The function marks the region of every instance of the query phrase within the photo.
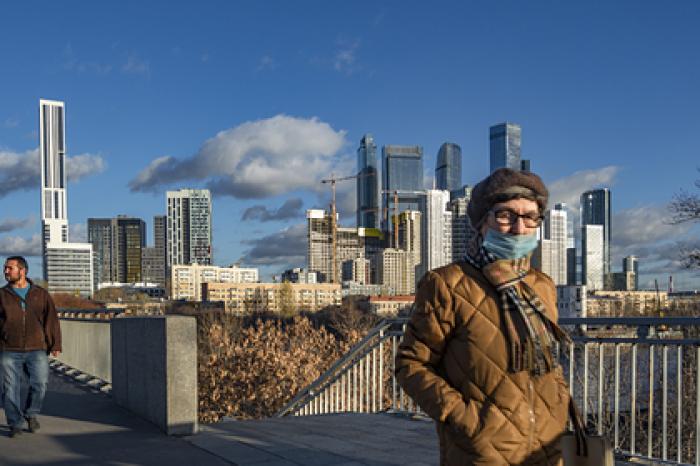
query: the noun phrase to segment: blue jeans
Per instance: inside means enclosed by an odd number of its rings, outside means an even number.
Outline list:
[[[48,384],[48,356],[44,350],[25,352],[16,352],[6,351],[0,352],[0,372],[2,376],[2,384],[4,395],[4,405],[7,422],[10,427],[21,427],[25,418],[35,417],[40,411],[46,392]],[[21,385],[23,372],[28,377],[29,385],[28,397],[23,408],[21,401]]]

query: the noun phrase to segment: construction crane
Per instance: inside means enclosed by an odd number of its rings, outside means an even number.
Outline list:
[[[331,283],[339,283],[337,267],[337,229],[336,214],[337,216],[336,207],[336,183],[340,181],[346,181],[359,178],[370,175],[365,173],[358,173],[360,174],[341,177],[336,177],[332,173],[329,178],[320,180],[322,184],[330,184],[332,189],[331,208],[331,235],[332,271]]]
[[[406,194],[415,195],[424,194],[426,191],[402,190],[381,190],[382,194],[393,194],[394,200],[393,207],[394,211],[394,215],[392,216],[393,222],[393,245],[390,246],[398,249],[398,198],[399,194]],[[384,216],[388,223],[388,207],[385,206],[384,211]]]

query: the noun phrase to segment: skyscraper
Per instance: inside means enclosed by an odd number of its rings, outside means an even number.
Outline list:
[[[376,147],[374,140],[371,134],[365,134],[361,140],[357,153],[358,174],[357,183],[357,227],[379,228],[378,181],[378,177]]]
[[[142,281],[147,282],[165,285],[167,274],[166,266],[167,254],[167,250],[166,246],[167,242],[166,236],[167,226],[167,217],[162,215],[156,215],[153,220],[154,246],[150,247],[146,247],[142,249]]]
[[[462,187],[462,156],[460,146],[456,144],[447,142],[442,144],[438,152],[435,172],[436,186],[438,190],[456,191]]]
[[[604,272],[604,227],[601,225],[593,225],[589,224],[582,227],[582,255],[581,259],[582,265],[582,284],[586,286],[588,290],[602,290],[604,286],[605,273]]]
[[[639,272],[638,268],[639,264],[637,256],[631,255],[623,258],[623,273],[632,272],[634,273],[634,290],[639,290]]]
[[[507,122],[490,127],[490,169],[491,173],[500,168],[506,167],[515,170],[521,170],[521,127],[517,124]]]
[[[581,196],[580,200],[581,226],[582,230],[587,225],[601,225],[603,228],[603,271],[604,275],[609,274],[611,269],[611,254],[610,250],[612,226],[611,221],[611,191],[607,188],[603,188],[584,192]],[[583,244],[582,251],[582,263],[587,252]]]
[[[41,176],[41,213],[44,251],[48,243],[59,243],[68,241],[68,228],[66,198],[66,179],[65,164],[66,150],[65,127],[65,106],[63,102],[41,99],[40,104],[40,138]]]
[[[100,219],[88,218],[88,239],[92,245],[96,255],[97,271],[97,282],[137,283],[144,280],[142,272],[142,251],[145,247],[145,222],[141,219],[121,215],[115,218]]]
[[[544,270],[545,273],[549,274],[556,285],[567,285],[567,246],[568,240],[567,227],[568,223],[567,216],[567,212],[564,204],[555,204],[554,208],[546,212],[543,225],[544,229],[544,238],[550,241],[550,251],[551,257],[549,262],[550,266],[549,270]]]
[[[394,215],[394,196],[398,199],[397,209],[399,214],[406,210],[418,210],[419,196],[422,191],[423,177],[423,150],[421,146],[409,146],[387,145],[382,148],[382,164],[383,170],[382,175],[383,203],[385,214],[382,225],[384,230],[388,230],[390,217]]]
[[[447,209],[450,201],[450,192],[440,190],[428,190],[421,197],[420,207],[421,217],[421,263],[417,273],[419,280],[427,271],[452,263],[452,212]]]
[[[64,102],[41,99],[39,107],[39,146],[41,170],[40,204],[41,208],[43,275],[48,284],[48,292],[77,293],[84,296],[91,296],[94,290],[93,269],[94,265],[92,245],[88,243],[69,243],[67,212],[67,190],[65,120],[65,106]]]
[[[213,264],[212,253],[212,207],[210,190],[204,189],[181,189],[177,191],[167,191],[166,195],[167,201],[167,263],[168,267],[175,265],[188,265],[192,264],[209,265]]]
[[[452,199],[449,204],[448,208],[452,214],[452,262],[460,261],[464,259],[467,253],[467,247],[468,243],[471,239],[470,234],[472,230],[470,227],[470,221],[467,215],[467,209],[471,196],[471,187],[464,187],[460,194],[456,195],[454,191],[451,193]]]

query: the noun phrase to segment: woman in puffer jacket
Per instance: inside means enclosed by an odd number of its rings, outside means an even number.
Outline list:
[[[475,186],[468,209],[468,215],[473,229],[464,261],[429,271],[418,285],[415,307],[396,358],[396,371],[399,382],[409,396],[436,422],[440,445],[440,463],[445,466],[562,465],[559,441],[568,420],[569,392],[558,361],[561,346],[568,338],[557,324],[556,291],[552,279],[530,266],[530,257],[538,242],[536,231],[541,224],[548,200],[548,190],[536,174],[503,168],[496,171]]]

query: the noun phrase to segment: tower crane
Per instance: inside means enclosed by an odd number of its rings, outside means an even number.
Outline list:
[[[337,213],[336,208],[336,183],[340,181],[345,181],[364,177],[369,174],[358,173],[357,175],[353,175],[340,177],[336,177],[332,173],[329,178],[320,180],[322,184],[330,184],[332,192],[331,205],[331,239],[332,243],[331,247],[332,255],[332,272],[331,283],[339,283],[337,267],[337,224],[336,217]]]
[[[398,248],[398,198],[399,194],[406,194],[415,195],[424,194],[426,191],[410,190],[381,190],[382,194],[393,194],[394,200],[393,207],[394,211],[393,220],[393,239],[394,239],[392,247],[394,248]],[[388,207],[385,206],[384,211],[384,216],[388,221]]]

